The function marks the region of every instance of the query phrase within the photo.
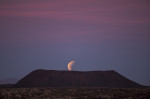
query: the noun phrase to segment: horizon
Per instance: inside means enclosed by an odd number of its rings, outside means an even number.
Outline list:
[[[140,84],[145,85],[150,85],[150,60],[150,43],[150,1],[146,0],[132,0],[112,0],[62,0],[31,0],[27,1],[13,0],[1,0],[0,3],[0,69],[0,79],[15,78],[21,78],[25,76],[32,71],[38,69],[38,68],[60,70],[68,70],[68,63],[71,61],[76,61],[73,65],[72,70],[82,71],[101,70],[114,70],[118,72],[124,76]]]

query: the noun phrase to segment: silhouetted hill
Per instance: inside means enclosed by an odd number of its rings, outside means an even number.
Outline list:
[[[15,84],[0,84],[0,88],[13,88]]]
[[[15,86],[16,87],[106,87],[123,88],[129,88],[142,87],[142,86],[128,79],[116,72],[112,70],[108,71],[73,71],[65,71],[47,70],[36,70],[32,72],[19,81]]]

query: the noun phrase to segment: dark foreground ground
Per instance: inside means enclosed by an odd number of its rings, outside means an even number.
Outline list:
[[[135,88],[122,88],[124,89],[118,88],[0,88],[0,99],[150,99],[150,88],[141,89]]]

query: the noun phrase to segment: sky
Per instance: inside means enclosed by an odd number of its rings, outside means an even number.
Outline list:
[[[70,61],[76,61],[71,69],[78,71],[109,70],[114,70],[126,77],[140,84],[145,85],[150,85],[150,26],[150,0],[0,0],[0,79],[12,78],[16,78],[20,79],[25,76],[32,71],[37,69],[60,70],[68,70],[67,66]]]

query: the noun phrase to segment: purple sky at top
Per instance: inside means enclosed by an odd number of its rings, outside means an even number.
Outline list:
[[[150,85],[150,77],[149,79],[150,71],[150,42],[150,0],[0,0],[0,68],[0,79],[8,78],[10,77],[21,78],[33,70],[38,69],[44,69],[67,70],[67,66],[68,62],[72,60],[77,61],[74,65],[74,70],[107,70],[112,69],[133,80],[141,84]]]

